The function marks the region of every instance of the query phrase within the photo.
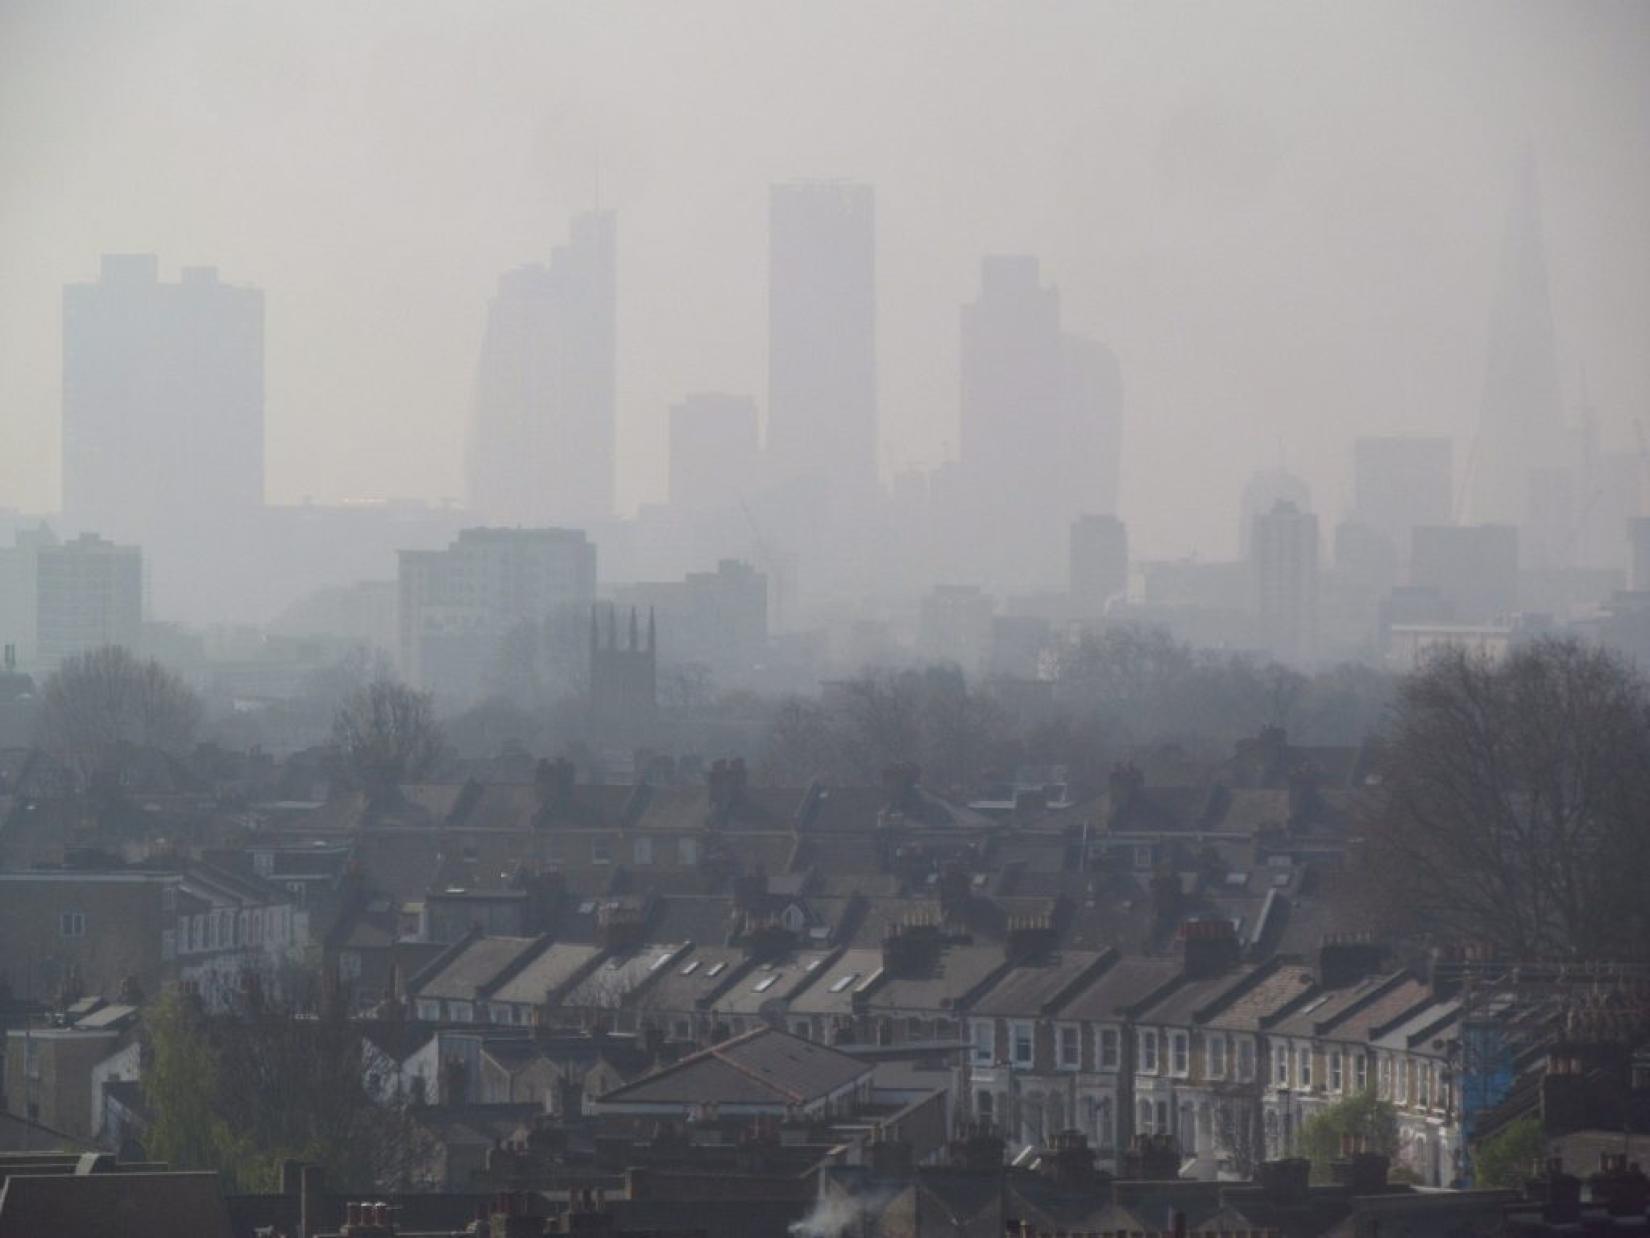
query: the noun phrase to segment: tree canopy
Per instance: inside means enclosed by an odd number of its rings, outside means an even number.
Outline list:
[[[1458,650],[1444,653],[1402,684],[1367,811],[1361,870],[1374,902],[1404,917],[1394,928],[1413,938],[1481,944],[1511,958],[1582,958],[1628,962],[1650,954],[1650,914],[1642,897],[1642,875],[1650,858],[1650,692],[1638,671],[1607,652],[1571,641],[1542,640],[1495,662]]]
[[[342,773],[376,801],[392,796],[399,784],[426,776],[439,760],[442,749],[442,733],[435,719],[431,694],[417,691],[392,679],[379,678],[355,690],[338,710],[333,723],[333,743],[339,757]]]
[[[122,765],[135,753],[147,751],[180,752],[188,747],[202,714],[199,701],[183,681],[156,661],[141,659],[122,646],[105,646],[66,658],[44,683],[38,736],[42,747],[78,773],[88,785],[118,781]]]

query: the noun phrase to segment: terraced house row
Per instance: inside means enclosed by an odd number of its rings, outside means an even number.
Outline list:
[[[1173,1136],[1188,1176],[1248,1175],[1257,1163],[1297,1151],[1303,1122],[1335,1102],[1369,1090],[1397,1108],[1401,1163],[1424,1183],[1446,1185],[1460,1173],[1459,1000],[1407,970],[1389,968],[1383,947],[1364,938],[1328,939],[1312,960],[1288,955],[1246,962],[1230,920],[1188,920],[1172,953],[1149,955],[1060,947],[1046,922],[1014,925],[1005,942],[984,945],[940,921],[925,919],[892,927],[880,948],[807,949],[782,932],[755,935],[741,946],[645,941],[606,946],[470,934],[407,980],[406,1013],[426,1023],[544,1027],[603,1026],[701,1045],[765,1025],[834,1045],[928,1056],[951,1066],[953,1120],[988,1119],[1005,1133],[1011,1147],[1048,1147],[1060,1132],[1078,1129],[1112,1170],[1136,1134]]]

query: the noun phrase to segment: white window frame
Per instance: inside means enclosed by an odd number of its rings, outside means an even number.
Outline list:
[[[1344,1080],[1344,1055],[1342,1050],[1338,1048],[1326,1052],[1328,1066],[1330,1091],[1337,1094],[1343,1092]]]
[[[1018,1069],[1029,1069],[1035,1065],[1036,1049],[1035,1025],[1027,1021],[1013,1021],[1009,1028],[1010,1054],[1011,1064]]]
[[[1191,1055],[1189,1033],[1182,1030],[1171,1030],[1168,1034],[1169,1060],[1169,1072],[1172,1077],[1184,1078],[1189,1076]]]
[[[604,834],[592,834],[590,845],[590,861],[592,865],[611,865],[613,861],[612,854],[612,839]]]
[[[1361,1052],[1353,1052],[1353,1070],[1355,1090],[1359,1093],[1367,1091],[1369,1084],[1368,1055]]]
[[[1234,1067],[1239,1081],[1251,1082],[1255,1079],[1257,1065],[1256,1044],[1253,1038],[1245,1036],[1235,1039]]]
[[[1288,1044],[1280,1044],[1274,1047],[1273,1062],[1273,1086],[1279,1089],[1287,1089],[1290,1085],[1290,1065],[1291,1053]]]
[[[971,1039],[973,1046],[973,1060],[975,1064],[985,1066],[994,1065],[996,1060],[995,1029],[995,1020],[977,1019],[971,1022]]]
[[[637,866],[651,866],[654,862],[654,854],[653,841],[650,836],[643,835],[635,838],[633,842],[633,863]]]
[[[1139,1028],[1137,1032],[1137,1059],[1136,1074],[1157,1075],[1160,1070],[1159,1050],[1160,1046],[1158,1031],[1154,1028]]]
[[[685,867],[696,865],[698,857],[697,839],[691,837],[684,837],[677,840],[677,854],[678,864]]]
[[[86,918],[84,912],[77,910],[65,910],[60,913],[59,920],[59,936],[66,940],[82,940],[86,934]]]
[[[1229,1041],[1223,1033],[1207,1033],[1205,1043],[1206,1071],[1209,1080],[1225,1080],[1229,1068]]]
[[[1117,1071],[1120,1066],[1120,1048],[1121,1042],[1120,1029],[1113,1027],[1101,1027],[1098,1032],[1097,1053],[1097,1069],[1104,1071]]]
[[[1055,1042],[1057,1066],[1060,1070],[1075,1071],[1081,1069],[1082,1055],[1081,1029],[1078,1024],[1062,1023],[1055,1026]],[[1067,1052],[1067,1040],[1068,1034],[1071,1038],[1074,1053],[1068,1057]]]
[[[1313,1054],[1311,1046],[1300,1046],[1298,1050],[1298,1067],[1299,1087],[1303,1090],[1311,1090],[1313,1083]]]

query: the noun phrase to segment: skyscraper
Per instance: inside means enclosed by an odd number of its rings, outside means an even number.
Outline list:
[[[1058,290],[1042,283],[1036,257],[999,254],[983,259],[980,296],[961,310],[960,472],[972,508],[960,518],[984,577],[1011,588],[1053,588],[1064,582],[1067,566],[1060,553],[1062,535],[1081,512],[1115,507],[1122,394],[1116,357],[1101,343],[1061,331]]]
[[[691,512],[736,505],[756,483],[760,462],[759,418],[755,402],[748,397],[716,393],[693,393],[669,409],[669,495],[672,506]]]
[[[247,540],[261,511],[264,491],[264,299],[260,290],[223,284],[213,267],[184,267],[176,284],[159,281],[157,257],[147,255],[104,255],[98,282],[66,286],[63,305],[62,478],[64,515],[69,525],[119,541],[141,544],[150,560],[157,608],[168,615],[191,609],[204,595],[225,592],[219,569]]]
[[[874,199],[870,185],[832,182],[774,185],[770,199],[768,463],[774,478],[782,483],[810,473],[822,477],[833,507],[843,511],[874,494],[878,477]]]
[[[569,244],[555,248],[548,264],[527,264],[503,275],[490,306],[477,374],[475,408],[468,462],[469,507],[495,524],[583,524],[608,518],[614,507],[616,331],[616,221],[612,212],[598,211],[574,216]]]
[[[1278,500],[1270,510],[1255,516],[1250,540],[1251,564],[1256,591],[1256,607],[1271,654],[1285,661],[1308,659],[1315,653],[1317,635],[1319,558],[1319,536],[1316,516],[1287,500]]]
[[[1088,514],[1080,517],[1071,525],[1069,583],[1075,613],[1081,618],[1092,618],[1102,614],[1108,601],[1126,592],[1128,572],[1128,546],[1126,526],[1116,516]]]
[[[1524,159],[1509,212],[1491,314],[1489,344],[1478,431],[1472,455],[1470,495],[1472,518],[1480,523],[1521,524],[1529,517],[1531,470],[1565,461],[1563,415],[1548,278],[1540,216],[1539,191],[1533,159]]]

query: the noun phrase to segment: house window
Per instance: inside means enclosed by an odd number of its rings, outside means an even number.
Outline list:
[[[1256,1059],[1254,1042],[1247,1037],[1238,1041],[1236,1048],[1237,1070],[1239,1079],[1243,1081],[1252,1081],[1255,1076]]]
[[[1058,1050],[1059,1066],[1063,1069],[1074,1070],[1079,1068],[1081,1063],[1081,1053],[1079,1028],[1070,1024],[1058,1028]]]
[[[1276,1048],[1274,1058],[1274,1077],[1273,1082],[1277,1088],[1285,1088],[1289,1086],[1289,1054],[1287,1046],[1280,1045]]]
[[[1210,1079],[1224,1079],[1227,1069],[1227,1041],[1224,1035],[1210,1035],[1206,1043],[1206,1068]]]
[[[59,929],[61,937],[68,939],[79,939],[85,937],[85,917],[83,912],[77,911],[65,911],[60,914]]]
[[[994,1114],[994,1099],[992,1093],[987,1090],[979,1090],[976,1096],[976,1117],[990,1122]]]
[[[204,949],[205,935],[205,917],[198,914],[192,917],[191,932],[191,945],[194,950]]]
[[[680,1041],[687,1041],[692,1039],[692,1030],[690,1021],[685,1019],[674,1020],[672,1034],[674,1039]]]
[[[1103,1028],[1100,1032],[1100,1070],[1117,1070],[1119,1065],[1119,1031],[1114,1028]]]
[[[1137,1106],[1137,1126],[1139,1134],[1152,1134],[1156,1132],[1153,1122],[1153,1108],[1151,1102],[1146,1099],[1141,1099]]]
[[[1361,1093],[1367,1091],[1369,1083],[1368,1070],[1368,1060],[1366,1055],[1362,1053],[1356,1053],[1353,1058],[1354,1070],[1354,1081],[1356,1090]]]
[[[341,979],[348,980],[358,980],[362,971],[362,958],[360,952],[353,950],[340,951],[338,958],[338,972]]]
[[[1170,1032],[1169,1039],[1171,1058],[1171,1074],[1182,1077],[1189,1075],[1189,1034],[1182,1031]]]
[[[633,846],[633,863],[639,866],[650,865],[654,862],[653,851],[653,840],[649,837],[643,836],[635,839]]]
[[[259,851],[254,853],[254,872],[261,877],[267,877],[272,874],[274,866],[274,857],[272,852],[266,851]]]
[[[612,862],[612,839],[605,835],[592,835],[591,840],[591,863],[597,865],[606,865]]]
[[[1151,869],[1153,862],[1152,847],[1148,844],[1136,844],[1133,849],[1133,863],[1135,868],[1141,870]]]
[[[1034,1060],[1034,1036],[1032,1023],[1017,1022],[1011,1025],[1012,1049],[1013,1065],[1020,1067],[1030,1067]]]
[[[1340,1050],[1330,1052],[1328,1059],[1329,1069],[1329,1086],[1332,1092],[1340,1093],[1343,1089],[1343,1071],[1344,1067],[1343,1054]]]
[[[793,1023],[792,1031],[794,1035],[801,1039],[807,1040],[811,1038],[811,1026],[807,1020],[798,1020]]]
[[[1310,1089],[1312,1085],[1312,1052],[1310,1048],[1301,1048],[1298,1053],[1299,1078],[1298,1084],[1301,1089]]]
[[[1139,1056],[1139,1064],[1138,1073],[1149,1074],[1157,1074],[1159,1069],[1158,1056],[1158,1032],[1154,1029],[1141,1029],[1138,1033],[1137,1045]]]
[[[434,1022],[439,1021],[441,1016],[440,1002],[436,1000],[420,999],[417,1002],[417,1016],[421,1021]]]
[[[1417,1101],[1419,1107],[1426,1108],[1430,1106],[1431,1079],[1431,1066],[1427,1063],[1420,1063],[1417,1070],[1418,1094]]]
[[[176,931],[171,928],[162,930],[162,960],[172,960],[176,954]]]
[[[677,841],[678,862],[684,866],[692,866],[697,864],[698,856],[697,839],[685,837]]]
[[[470,1002],[458,1001],[448,1003],[453,1021],[468,1023],[473,1021],[473,1010]]]
[[[995,1060],[994,1023],[988,1020],[982,1020],[972,1023],[973,1057],[976,1064],[991,1065]]]
[[[161,904],[163,913],[176,914],[177,887],[173,884],[169,883],[162,887]]]
[[[489,1010],[490,1018],[493,1023],[503,1025],[511,1025],[515,1022],[514,1015],[514,1009],[511,1005],[504,1003],[492,1003]]]

